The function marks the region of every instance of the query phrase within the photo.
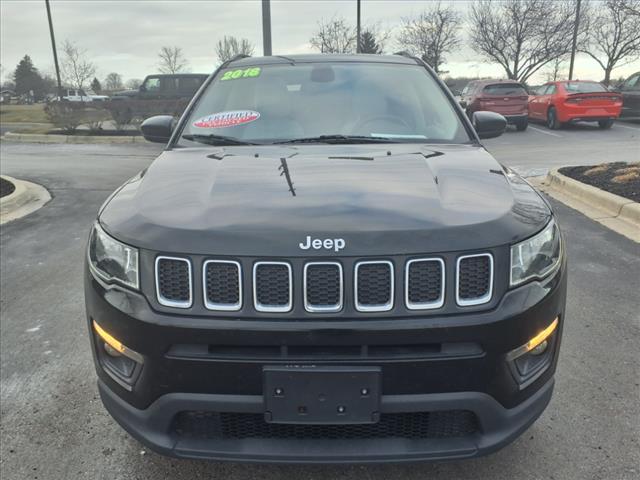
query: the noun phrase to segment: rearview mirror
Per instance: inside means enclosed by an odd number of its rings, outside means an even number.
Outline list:
[[[478,111],[473,114],[472,123],[480,139],[494,138],[503,134],[506,129],[507,121],[504,116],[494,112],[486,111]]]
[[[140,127],[142,134],[147,141],[159,143],[167,143],[171,136],[175,123],[174,117],[169,115],[157,115],[149,118],[143,121]]]

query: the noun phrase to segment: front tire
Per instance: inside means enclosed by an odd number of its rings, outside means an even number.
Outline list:
[[[527,129],[528,125],[528,120],[526,119],[522,121],[521,121],[516,124],[516,127],[517,131],[524,131]]]
[[[598,121],[598,125],[600,129],[609,129],[613,126],[614,120],[612,119],[607,119],[609,120],[604,120]]]
[[[558,121],[556,109],[554,107],[550,107],[547,113],[547,127],[552,130],[555,130],[560,128],[560,122]]]

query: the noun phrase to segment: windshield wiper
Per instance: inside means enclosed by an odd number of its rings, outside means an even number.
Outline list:
[[[363,136],[349,135],[336,134],[332,135],[322,135],[314,137],[298,138],[283,141],[273,142],[279,144],[306,143],[319,143],[342,144],[376,143],[399,143],[387,137],[373,136]]]
[[[211,145],[257,145],[257,144],[239,139],[234,137],[212,134],[185,134],[181,136],[187,140],[194,141]]]

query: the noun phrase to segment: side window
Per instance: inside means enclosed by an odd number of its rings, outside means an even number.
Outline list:
[[[178,79],[174,77],[166,77],[161,79],[160,84],[160,89],[163,93],[168,94],[172,94],[177,92],[177,85]]]
[[[182,93],[195,93],[198,88],[199,88],[203,81],[200,77],[183,77],[178,79],[178,90]]]
[[[623,86],[623,90],[634,91],[640,91],[640,74],[636,74],[628,79],[624,84]]]
[[[549,84],[545,89],[543,93],[545,95],[552,95],[556,93],[556,85],[554,84]]]
[[[157,77],[150,77],[145,80],[145,81],[143,85],[144,89],[142,89],[148,92],[158,92],[160,89],[160,79]]]
[[[461,93],[462,96],[467,95],[469,91],[469,85],[468,85],[464,87]]]

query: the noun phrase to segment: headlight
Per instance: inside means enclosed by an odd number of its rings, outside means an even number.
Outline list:
[[[105,233],[103,229],[96,223],[91,233],[88,254],[91,270],[105,280],[118,282],[135,289],[139,287],[138,249],[124,244],[114,239]]]
[[[559,230],[554,220],[551,220],[544,230],[532,237],[511,247],[511,265],[510,282],[511,286],[516,286],[528,280],[536,278],[541,278],[549,274],[559,265],[561,254],[561,238]]]

